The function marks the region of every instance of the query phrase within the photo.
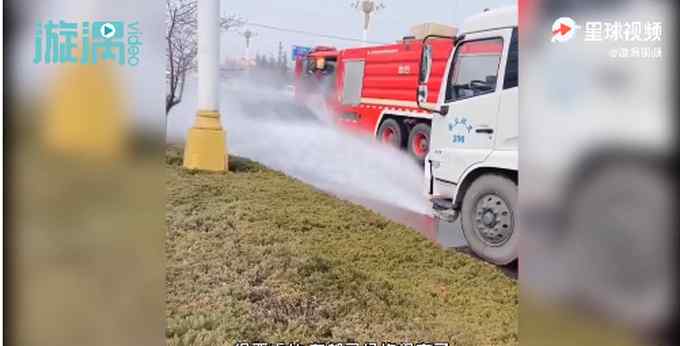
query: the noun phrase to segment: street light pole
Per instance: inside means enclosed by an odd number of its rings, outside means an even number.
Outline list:
[[[194,125],[189,131],[185,147],[184,158],[184,168],[208,171],[223,171],[228,168],[228,161],[226,145],[226,134],[221,125],[219,107],[219,75],[220,29],[219,16],[220,0],[201,0],[197,2],[198,6],[198,108]]]
[[[368,36],[368,31],[370,20],[370,13],[365,12],[364,15],[364,23],[362,39],[362,44],[365,46],[367,46]]]
[[[247,62],[250,58],[250,44],[251,40],[254,35],[254,33],[248,29],[243,34],[244,37],[246,42],[246,45],[245,58]]]
[[[368,46],[368,32],[370,24],[371,15],[385,7],[383,3],[378,3],[374,0],[356,0],[352,6],[362,12],[364,16],[363,34],[362,41],[363,46]]]
[[[243,58],[243,62],[245,65],[246,69],[249,69],[251,65],[251,55],[250,51],[252,39],[259,35],[255,32],[250,30],[251,29],[246,29],[246,30],[238,34],[241,36],[245,39],[245,52]]]

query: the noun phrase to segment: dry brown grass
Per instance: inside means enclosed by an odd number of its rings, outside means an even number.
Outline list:
[[[390,221],[368,210],[320,192],[300,182],[247,160],[231,157],[231,172],[223,174],[197,174],[180,169],[181,151],[172,147],[167,154],[167,184],[168,188],[166,257],[167,261],[166,335],[169,345],[199,345],[232,344],[236,341],[298,342],[341,341],[447,341],[454,345],[518,345],[518,287],[515,281],[506,277],[495,267],[455,252],[443,250],[408,228]]]

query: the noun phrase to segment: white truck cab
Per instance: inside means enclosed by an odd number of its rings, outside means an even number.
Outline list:
[[[517,259],[518,250],[517,213],[519,91],[518,86],[518,34],[517,6],[486,11],[466,19],[450,58],[438,101],[439,109],[429,111],[437,112],[432,121],[430,151],[425,160],[425,192],[432,202],[435,214],[451,222],[460,216],[463,232],[471,248],[474,252],[492,263],[507,264]],[[419,104],[427,99],[427,86],[430,70],[430,53],[426,44],[423,55],[418,93]]]

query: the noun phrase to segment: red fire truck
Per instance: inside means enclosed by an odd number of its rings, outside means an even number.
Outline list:
[[[296,94],[299,102],[312,93],[324,95],[326,106],[333,114],[336,123],[343,128],[372,135],[382,142],[407,150],[415,159],[422,162],[428,152],[432,113],[418,109],[416,91],[418,87],[420,61],[422,57],[423,38],[429,35],[445,36],[449,39],[428,39],[432,48],[432,69],[428,85],[428,95],[427,104],[435,104],[439,94],[442,80],[454,42],[450,38],[456,36],[456,28],[430,23],[414,27],[412,31],[413,35],[394,44],[339,50],[315,50],[304,59],[297,60],[296,69],[297,75]]]

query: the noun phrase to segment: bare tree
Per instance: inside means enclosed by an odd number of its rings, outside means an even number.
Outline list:
[[[197,25],[197,0],[166,0],[167,13],[166,18],[167,31],[166,36],[166,53],[167,57],[166,76],[167,87],[166,102],[166,117],[173,107],[181,102],[186,81],[187,73],[195,69],[197,64],[196,59],[198,48]],[[221,18],[220,23],[222,29],[227,31],[235,27],[241,26],[244,22],[241,18],[234,15]]]

